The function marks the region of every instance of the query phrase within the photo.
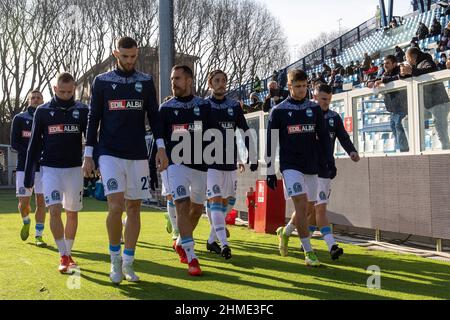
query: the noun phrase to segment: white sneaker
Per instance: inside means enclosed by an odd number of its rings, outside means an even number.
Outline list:
[[[115,257],[111,257],[111,267],[110,278],[113,284],[119,284],[123,281],[124,277],[124,276],[122,272],[122,260],[121,256],[117,256]]]
[[[123,264],[122,267],[122,271],[124,275],[126,280],[130,282],[139,282],[140,280],[139,276],[136,275],[132,264]]]

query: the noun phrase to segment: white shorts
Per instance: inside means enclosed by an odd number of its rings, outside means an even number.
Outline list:
[[[34,188],[34,190],[35,194],[43,194],[42,175],[42,171],[38,172],[35,173],[34,187],[33,189],[28,189],[24,187],[24,179],[25,173],[22,171],[17,171],[16,174],[16,196],[19,197],[31,197]]]
[[[168,181],[168,170],[164,170],[166,171],[161,172],[161,181],[162,185],[161,194],[163,196],[167,196],[171,195],[171,194]]]
[[[207,177],[207,172],[198,171],[183,165],[171,165],[168,169],[169,185],[174,201],[181,200],[181,199],[190,198],[192,203],[198,204],[202,205],[206,199]]]
[[[286,200],[287,200],[295,196],[306,194],[309,202],[314,202],[317,198],[317,185],[318,175],[305,175],[299,171],[293,170],[286,170],[282,172],[283,177],[285,196]]]
[[[317,199],[316,205],[327,204],[328,204],[331,192],[331,179],[327,179],[321,178],[319,176],[318,180]]]
[[[83,189],[83,175],[81,167],[69,168],[63,168],[41,167],[42,174],[42,178],[45,201],[47,207],[57,204],[62,204],[63,208],[68,211],[77,212],[82,209]]]
[[[213,169],[209,169],[207,175],[207,195],[208,199],[216,197],[220,197],[226,199],[236,196],[237,184],[237,175],[236,171],[221,171]]]
[[[99,167],[106,196],[117,193],[124,193],[126,200],[144,200],[150,198],[150,189],[149,166],[147,160],[132,160],[122,159],[110,156],[100,156],[99,161]]]

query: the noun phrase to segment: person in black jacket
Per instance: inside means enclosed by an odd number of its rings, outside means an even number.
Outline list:
[[[441,34],[441,31],[442,27],[439,21],[435,18],[434,19],[432,25],[430,29],[430,35],[432,36],[436,36]]]
[[[403,50],[398,46],[395,47],[395,52],[394,56],[395,56],[398,63],[399,63],[403,62],[405,58],[405,54]]]
[[[61,257],[58,270],[62,273],[72,273],[77,271],[78,267],[71,257],[72,247],[74,243],[78,225],[78,213],[82,208],[83,183],[82,164],[82,136],[86,133],[88,110],[87,106],[74,100],[75,81],[72,75],[68,73],[63,73],[58,76],[54,89],[55,95],[51,101],[37,108],[35,113],[31,137],[28,147],[25,168],[24,188],[32,188],[35,181],[33,177],[37,165],[41,165],[43,189],[46,205],[49,209],[51,230]],[[61,216],[62,209],[65,209],[67,218],[66,226],[64,227]]]
[[[262,107],[264,112],[270,112],[270,110],[274,107],[279,104],[287,98],[288,94],[285,90],[279,88],[278,83],[275,81],[270,81],[267,85],[269,93],[268,94],[265,99]]]
[[[442,82],[426,84],[423,91],[424,103],[424,109],[432,114],[438,136],[444,150],[450,149],[450,145],[448,131],[448,118],[450,105],[448,95],[443,83]],[[437,67],[430,55],[421,51],[417,48],[410,48],[406,53],[406,58],[409,64],[402,64],[400,67],[400,76],[403,78],[414,76],[418,76],[437,71]]]
[[[43,103],[43,98],[42,93],[38,90],[33,90],[28,97],[29,105],[26,111],[16,115],[13,120],[11,131],[11,148],[18,152],[18,158],[16,170],[16,195],[19,201],[18,208],[23,220],[23,224],[20,235],[23,241],[27,240],[29,236],[30,220],[30,201],[33,190],[27,190],[24,186],[24,171],[28,145],[31,135],[31,131],[33,123],[33,118],[37,107]],[[42,187],[41,172],[35,172],[34,190],[36,201],[36,209],[35,213],[36,223],[35,228],[36,232],[35,237],[35,242],[38,247],[45,247],[46,245],[42,238],[44,228],[46,211],[45,206],[45,202]]]
[[[421,40],[425,39],[428,35],[429,34],[429,30],[427,26],[423,23],[421,22],[420,21],[419,26],[416,32],[416,36]]]
[[[409,152],[409,147],[407,137],[402,122],[402,120],[408,115],[407,94],[406,88],[401,90],[389,92],[384,95],[384,100],[387,111],[391,112],[391,117],[390,124],[395,140],[396,149],[398,149],[402,152]],[[368,83],[368,88],[377,88],[387,83],[401,79],[400,78],[400,67],[398,66],[396,57],[392,55],[389,55],[384,58],[384,63],[385,73],[374,81]]]

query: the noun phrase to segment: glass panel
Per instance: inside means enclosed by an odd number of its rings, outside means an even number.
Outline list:
[[[409,134],[408,125],[407,106],[408,102],[407,97],[407,88],[403,88],[359,97],[353,99],[353,103],[356,108],[357,116],[358,140],[359,153],[374,154],[400,152],[405,152],[409,151],[408,138]]]
[[[345,111],[345,107],[344,100],[337,100],[331,102],[330,107],[331,110],[334,111],[340,115],[343,120],[345,120],[346,115]],[[345,150],[343,148],[340,143],[338,139],[336,139],[336,143],[335,150],[334,149],[335,156],[345,156],[346,154]],[[350,132],[349,134],[352,141],[353,143],[353,136]]]
[[[449,130],[448,126],[450,105],[449,100],[449,88],[450,84],[449,80],[441,81],[429,84],[423,84],[421,92],[422,96],[419,100],[420,120],[422,124],[421,127],[421,151],[440,150],[446,150],[450,149],[449,136]]]
[[[260,120],[259,116],[254,118],[247,118],[247,123],[250,129],[253,129],[257,136],[253,136],[253,139],[256,139],[257,143],[257,151],[258,157],[259,159],[260,151]],[[242,138],[242,137],[239,133],[239,131],[237,131],[237,145],[239,156],[242,159],[247,159],[248,155],[248,152],[245,147],[245,143]]]

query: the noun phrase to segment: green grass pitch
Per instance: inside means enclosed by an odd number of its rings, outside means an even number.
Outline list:
[[[299,250],[299,238],[291,237],[289,257],[280,257],[277,248],[278,241],[275,235],[258,234],[243,227],[232,226],[230,242],[234,256],[229,262],[206,251],[205,242],[209,233],[208,219],[202,219],[195,233],[197,253],[204,273],[202,277],[195,278],[188,276],[186,265],[181,265],[176,254],[171,247],[172,240],[165,230],[165,220],[162,213],[144,209],[142,215],[142,227],[136,254],[135,268],[142,281],[136,285],[124,281],[120,286],[111,285],[108,276],[110,268],[105,220],[106,203],[90,199],[85,199],[83,212],[79,215],[79,226],[73,252],[74,258],[82,270],[79,278],[58,274],[57,269],[59,256],[50,232],[47,216],[44,238],[49,244],[48,248],[37,248],[34,244],[34,216],[28,241],[22,242],[19,236],[21,220],[16,208],[16,200],[12,191],[0,191],[0,299],[97,299],[101,300],[124,299],[186,300],[207,299],[293,300],[306,299],[450,299],[450,265],[416,256],[374,251],[350,245],[342,245],[346,253],[340,260],[332,263],[323,240],[312,240],[323,266],[316,269],[304,266],[304,255]],[[369,289],[366,284],[369,276],[366,269],[373,264],[381,268],[381,289]]]

